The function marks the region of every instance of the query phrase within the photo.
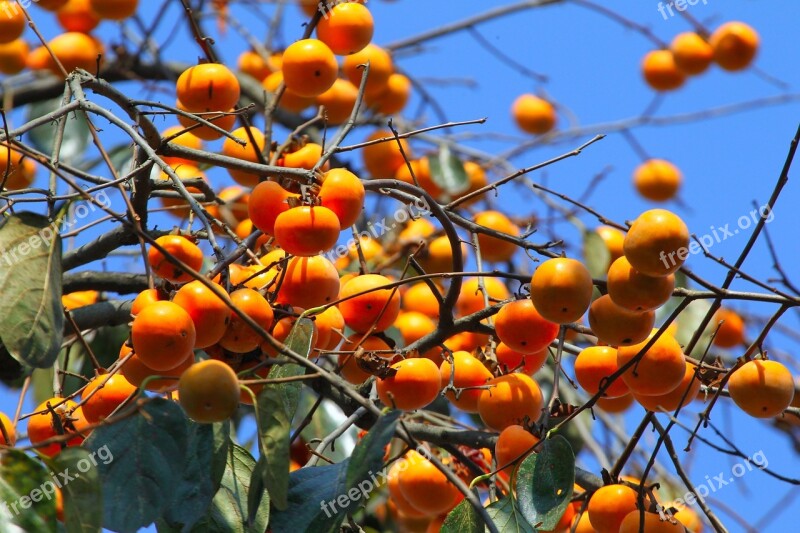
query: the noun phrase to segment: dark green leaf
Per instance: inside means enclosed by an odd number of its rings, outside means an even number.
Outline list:
[[[55,491],[56,485],[41,464],[21,451],[13,449],[1,449],[0,454],[0,501],[3,509],[0,513],[0,529],[19,531],[11,526],[16,526],[24,531],[53,531],[56,526]]]
[[[210,466],[215,455],[214,428],[211,424],[199,424],[189,421],[188,428],[188,442],[171,504],[163,515],[170,524],[181,524],[186,528],[192,526],[207,510],[217,490],[212,478],[212,470]]]
[[[215,493],[218,490],[227,465],[228,449],[231,443],[230,437],[231,425],[229,421],[212,424],[213,432],[213,453],[210,467],[212,484]]]
[[[188,422],[181,408],[174,402],[161,399],[155,399],[142,406],[139,412],[112,425],[97,427],[83,445],[89,450],[97,453],[97,457],[105,460],[97,465],[103,485],[105,501],[104,512],[104,527],[120,532],[135,531],[150,524],[162,515],[172,502],[180,485],[188,447]]]
[[[431,177],[435,184],[450,196],[456,196],[466,192],[469,188],[469,179],[462,162],[450,149],[448,145],[442,145],[438,154],[429,157],[429,166]]]
[[[299,381],[265,386],[258,396],[257,405],[257,421],[259,437],[259,448],[264,464],[258,468],[263,474],[263,485],[267,488],[274,506],[278,509],[286,509],[288,496],[290,457],[289,451],[291,423],[297,408],[301,386]],[[285,344],[292,350],[307,357],[312,347],[313,322],[306,318],[301,318],[296,323],[286,340]],[[271,369],[269,378],[282,378],[300,375],[304,372],[304,367],[294,363],[290,363]]]
[[[683,346],[688,345],[692,337],[709,311],[711,304],[705,300],[695,300],[690,303],[677,317],[678,330],[675,336],[676,340]],[[701,356],[711,341],[711,337],[716,329],[717,325],[712,318],[707,325],[691,353],[687,355]]]
[[[88,123],[82,113],[73,112],[64,117],[66,121],[58,159],[66,163],[75,163],[80,160],[90,141],[90,133]],[[49,154],[53,152],[55,137],[59,127],[55,121],[37,127],[30,131],[29,138],[34,147],[45,154]],[[59,109],[62,105],[61,97],[56,99],[31,104],[28,108],[27,117],[28,121],[38,118]]]
[[[483,522],[473,506],[465,499],[456,506],[447,516],[441,527],[440,533],[483,533],[485,527]]]
[[[228,451],[228,460],[220,487],[216,494],[206,515],[199,520],[191,531],[198,533],[263,533],[266,529],[270,514],[268,497],[263,498],[256,514],[255,519],[251,527],[247,528],[247,507],[248,495],[250,488],[250,479],[255,466],[255,461],[247,450],[231,442]]]
[[[381,471],[384,461],[384,448],[391,440],[400,413],[396,411],[382,416],[364,438],[356,446],[351,457],[343,462],[328,466],[303,468],[291,473],[288,497],[288,507],[284,510],[278,510],[273,516],[272,528],[275,533],[294,531],[321,532],[336,531],[345,516],[364,503],[383,477]]]
[[[91,454],[88,450],[80,448],[67,448],[54,457],[45,461],[55,477],[61,480],[69,479],[69,483],[64,483],[62,489],[64,515],[66,531],[70,533],[94,533],[101,531],[103,516],[103,494],[101,488],[100,476],[95,464],[101,462],[101,458]]]
[[[64,317],[61,302],[62,289],[61,242],[57,227],[44,216],[28,212],[19,212],[7,219],[0,229],[0,292],[3,296],[0,300],[0,339],[14,358],[23,363],[35,367],[46,368],[52,366],[60,350],[63,336]]]
[[[515,505],[513,500],[507,497],[501,500],[494,502],[487,507],[487,511],[499,533],[535,533],[536,530],[529,524],[521,514],[519,509]]]
[[[583,235],[583,253],[586,266],[593,278],[604,278],[610,265],[611,255],[605,243],[597,232],[589,230],[584,230]]]
[[[333,528],[344,516],[335,500],[342,493],[346,506],[351,500],[339,490],[345,482],[349,460],[338,464],[303,468],[292,473],[290,479],[287,510],[276,510],[272,516],[271,527],[274,533],[315,532],[326,532]]]
[[[575,472],[575,459],[574,454],[567,440],[558,435],[545,441],[540,451],[527,457],[521,464],[517,473],[517,503],[522,514],[529,524],[538,529],[553,530],[561,518],[572,496]]]
[[[385,446],[392,440],[398,419],[402,412],[397,410],[393,410],[381,416],[367,434],[357,444],[351,456],[346,479],[346,485],[348,489],[356,486],[361,482],[368,479],[380,471],[384,463]]]

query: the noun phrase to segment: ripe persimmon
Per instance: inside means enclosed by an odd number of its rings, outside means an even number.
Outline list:
[[[728,389],[731,398],[737,406],[751,416],[758,418],[771,418],[779,415],[791,405],[794,395],[794,384],[791,372],[782,364],[776,361],[764,360],[751,360],[734,370],[728,381]]]
[[[0,73],[11,75],[19,73],[26,68],[28,56],[30,52],[29,45],[22,39],[17,39],[7,43],[0,44]]]
[[[324,174],[318,196],[320,200],[320,205],[328,208],[334,212],[339,220],[341,229],[348,228],[356,222],[361,214],[364,205],[365,189],[360,179],[353,173],[343,168],[330,169]]]
[[[353,85],[349,80],[338,78],[328,90],[316,97],[316,103],[321,106],[325,107],[327,123],[331,125],[338,125],[344,123],[351,115],[358,97],[358,88]]]
[[[399,474],[399,486],[402,493],[407,502],[429,516],[434,516],[448,512],[457,504],[461,496],[459,491],[434,464],[418,452],[412,450],[405,456],[406,468]]]
[[[273,324],[274,314],[271,305],[259,292],[249,288],[242,288],[231,293],[230,297],[234,305],[263,329],[268,331]],[[262,340],[261,336],[237,314],[234,312],[223,337],[219,342],[220,346],[234,353],[247,353],[258,347]]]
[[[254,78],[260,82],[264,80],[267,76],[280,69],[280,56],[271,56],[265,60],[258,52],[251,50],[246,50],[239,55],[237,62],[237,66],[238,70]]]
[[[341,352],[338,357],[338,362],[340,375],[348,382],[357,385],[362,383],[368,379],[371,375],[359,366],[358,360],[354,352],[360,347],[365,352],[375,352],[378,357],[389,360],[392,357],[391,348],[384,340],[379,337],[373,335],[365,338],[363,334],[359,333],[354,333],[347,338],[340,348]]]
[[[240,396],[239,382],[235,372],[226,364],[218,360],[210,359],[195,363],[181,375],[178,386],[178,395],[181,406],[189,417],[198,422],[203,423],[221,422],[231,417],[238,407]]]
[[[0,143],[0,182],[7,190],[16,190],[27,188],[32,183],[36,168],[32,161],[17,150],[9,148],[8,144],[4,143]]]
[[[368,136],[365,140],[365,142],[377,141],[379,139],[389,139],[375,144],[370,144],[362,148],[362,155],[364,164],[370,175],[374,178],[392,178],[400,167],[406,164],[403,154],[410,159],[412,156],[408,142],[404,139],[399,139],[399,145],[392,132],[387,130],[377,130]],[[402,153],[399,147],[402,146]]]
[[[195,354],[192,352],[174,368],[164,371],[155,370],[144,364],[136,354],[131,355],[120,368],[119,373],[130,383],[134,386],[139,387],[144,386],[145,390],[160,393],[176,389],[178,384],[178,379],[185,370],[195,363]],[[131,348],[124,344],[120,351],[119,359],[121,360],[127,357],[131,352]],[[150,376],[163,376],[159,379],[155,379],[145,382]]]
[[[195,114],[200,118],[213,124],[224,131],[230,131],[236,123],[237,116],[233,108],[226,110],[213,110],[206,112],[188,110],[180,101],[176,101],[176,108],[185,111]],[[192,128],[191,133],[200,138],[207,141],[219,139],[225,134],[188,116],[178,114],[177,117],[180,124],[185,128]]]
[[[469,278],[464,281],[456,304],[457,313],[461,316],[466,316],[472,314],[485,308],[485,301],[483,292],[480,288],[480,283],[478,278]],[[483,284],[491,306],[494,300],[499,301],[507,300],[510,296],[508,289],[501,279],[493,277],[483,277]]]
[[[533,447],[541,440],[519,424],[513,424],[503,429],[498,436],[495,446],[495,459],[500,472],[510,477],[515,466],[523,461],[526,456],[533,452]]]
[[[312,256],[329,250],[336,244],[341,228],[338,217],[333,211],[323,206],[297,206],[289,209],[279,214],[275,221],[274,234],[277,244],[288,254],[304,257]]]
[[[579,384],[588,394],[593,395],[597,394],[605,380],[618,370],[617,355],[617,349],[607,346],[591,346],[582,350],[578,355],[574,363],[575,377]],[[604,392],[604,397],[611,398],[616,398],[629,394],[629,387],[620,377],[613,381]]]
[[[302,97],[315,97],[327,91],[333,84],[337,78],[338,72],[338,64],[333,52],[325,43],[317,39],[303,39],[289,45],[282,54],[282,70],[285,86],[294,93]]]
[[[344,320],[337,306],[331,306],[321,313],[315,316],[315,323],[319,333],[319,337],[317,345],[320,350],[333,350],[340,344],[345,326]]]
[[[680,70],[688,75],[695,75],[700,74],[707,70],[714,58],[714,51],[711,45],[701,36],[694,32],[685,32],[677,35],[671,43],[670,47],[675,63]]]
[[[402,307],[404,311],[411,312],[419,312],[433,319],[439,319],[439,303],[431,288],[424,281],[411,285],[402,296]]]
[[[252,163],[260,163],[259,154],[263,152],[265,140],[263,133],[259,129],[252,127],[248,128],[255,143],[251,142],[248,131],[245,127],[241,127],[231,132],[231,137],[244,142],[244,146],[229,137],[225,139],[222,149],[222,154],[228,157],[239,159]],[[239,184],[246,187],[255,187],[258,183],[260,178],[259,174],[228,168],[228,171],[232,178]],[[266,155],[265,160],[270,159]]]
[[[295,113],[299,113],[314,103],[314,97],[309,97],[301,96],[286,88],[285,89],[278,104],[279,108]],[[270,93],[277,94],[278,89],[284,82],[283,73],[277,70],[265,78],[262,83],[263,88]]]
[[[530,353],[539,352],[548,346],[557,337],[559,329],[558,325],[543,318],[539,313],[530,299],[518,300],[505,304],[495,316],[494,323],[496,333],[499,339],[511,349],[524,353]]]
[[[181,219],[187,217],[190,211],[188,201],[182,197],[160,197],[160,204],[165,208],[167,213]],[[193,164],[179,164],[173,171],[182,183],[191,179],[201,179],[208,182],[206,174]],[[159,180],[168,183],[170,187],[163,190],[172,190],[177,192],[177,188],[169,175],[165,172],[161,172],[159,176]],[[202,193],[200,189],[196,187],[184,184],[187,192],[191,194],[197,194]]]
[[[672,52],[668,50],[655,50],[646,54],[642,61],[641,67],[644,79],[650,87],[657,91],[670,91],[680,88],[684,83],[686,79],[686,75],[677,66]]]
[[[280,287],[275,302],[281,304],[289,304],[306,309],[314,308],[332,302],[338,298],[340,287],[340,282],[337,270],[329,260],[322,256],[313,256],[309,257],[292,257],[286,264]]]
[[[441,378],[439,370],[433,362],[426,358],[413,358],[400,361],[391,365],[396,372],[393,376],[377,380],[376,385],[379,398],[386,406],[406,411],[411,411],[423,408],[433,402],[439,395],[441,388]]]
[[[425,314],[415,311],[401,311],[398,315],[393,325],[400,333],[406,346],[416,341],[434,331],[436,327],[435,321]]]
[[[292,306],[292,314],[287,315],[276,321],[272,329],[271,334],[277,341],[284,343],[288,338],[300,316],[306,310],[297,306]],[[279,357],[280,353],[267,339],[261,340],[260,348],[263,354],[269,357]],[[312,350],[316,348],[319,337],[316,322],[312,322],[312,327],[310,343]]]
[[[120,372],[112,375],[101,374],[92,379],[83,390],[81,394],[83,399],[82,406],[83,414],[87,421],[92,424],[100,422],[106,418],[118,407],[136,393],[137,387],[131,384]]]
[[[138,0],[90,0],[90,5],[92,10],[103,19],[112,20],[123,20],[130,17],[135,13],[138,6]]]
[[[224,65],[215,63],[205,63],[187,68],[179,77],[176,84],[177,97],[181,104],[190,112],[221,111],[226,111],[234,107],[240,99],[241,90],[237,77]]]
[[[172,126],[161,132],[162,139],[169,139],[169,144],[175,145],[196,150],[201,150],[203,146],[202,140],[191,131],[183,131],[186,129],[181,126]],[[162,156],[163,161],[175,169],[183,165],[196,167],[197,163],[191,160],[179,157],[171,156]]]
[[[485,425],[491,429],[501,431],[510,425],[523,423],[526,418],[531,421],[537,420],[540,415],[543,404],[543,398],[540,388],[534,379],[527,375],[519,373],[513,373],[493,378],[487,382],[488,388],[482,391],[478,403],[478,412]]]
[[[724,24],[714,31],[708,41],[714,51],[714,61],[722,68],[729,71],[737,71],[748,67],[754,59],[758,51],[760,39],[758,33],[750,26],[741,22],[733,21]]]
[[[308,142],[295,150],[284,153],[282,158],[283,166],[291,168],[302,168],[310,171],[317,163],[321,157],[323,152],[322,146],[316,143]],[[326,171],[330,168],[327,161],[320,170]]]
[[[0,12],[4,15],[0,17],[0,44],[10,43],[20,37],[23,33],[27,24],[27,20],[22,10],[17,6],[15,1],[10,1],[4,0],[0,2]]]
[[[350,55],[360,51],[369,44],[372,39],[374,31],[374,21],[369,9],[360,3],[338,3],[333,6],[325,16],[320,19],[316,29],[319,40],[327,44],[335,55]]]
[[[626,257],[622,256],[612,263],[607,274],[607,285],[608,295],[614,303],[631,311],[641,312],[654,310],[668,301],[674,289],[675,279],[673,274],[660,277],[647,276],[634,269]]]
[[[68,446],[79,446],[85,438],[79,434],[81,423],[76,402],[62,398],[51,398],[38,405],[33,415],[28,418],[27,427],[28,438],[33,446],[56,436],[75,434],[75,437],[63,442]],[[59,453],[62,448],[62,442],[57,442],[35,448],[45,456],[51,457]],[[48,403],[52,409],[52,413],[48,408]]]
[[[637,533],[640,531],[644,531],[648,533],[684,533],[685,529],[683,525],[676,520],[673,522],[668,518],[662,520],[659,513],[649,512],[644,512],[644,517],[642,521],[642,514],[639,510],[635,510],[628,513],[624,518],[619,528],[619,533]]]
[[[363,71],[361,66],[369,62],[370,68],[365,90],[366,93],[379,94],[386,89],[389,78],[394,71],[394,67],[392,59],[389,53],[382,48],[374,44],[370,43],[358,52],[354,54],[347,55],[343,61],[342,69],[345,75],[356,87],[360,87]]]
[[[589,308],[588,316],[590,328],[600,341],[615,346],[625,346],[638,343],[647,338],[655,322],[655,313],[651,311],[638,312],[629,310],[614,303],[607,293],[595,300]]]
[[[623,521],[630,512],[637,510],[637,494],[635,490],[625,485],[619,484],[612,484],[601,487],[591,495],[587,508],[590,524],[600,533],[614,533],[618,532]]]
[[[145,289],[138,294],[132,303],[131,314],[135,316],[143,309],[150,304],[167,299],[167,295],[156,289]]]
[[[587,268],[578,260],[567,258],[552,258],[540,264],[535,270],[531,280],[530,296],[536,309],[545,319],[558,324],[565,324],[578,321],[590,306],[593,289],[593,280]]]
[[[511,112],[513,118],[519,128],[526,133],[541,135],[547,133],[553,129],[557,121],[557,117],[555,109],[551,103],[544,99],[531,94],[523,94],[516,99],[512,105]]]
[[[745,340],[744,322],[741,316],[733,310],[725,308],[720,308],[715,314],[713,319],[715,323],[721,323],[715,334],[713,341],[714,345],[724,348],[733,348],[743,344]]]
[[[50,11],[55,11],[65,5],[69,0],[38,0],[36,3],[38,7]]]
[[[594,230],[602,239],[610,253],[612,262],[623,255],[623,245],[625,234],[618,229],[610,226],[601,225]]]
[[[88,33],[98,26],[101,21],[100,16],[92,8],[91,4],[92,0],[69,0],[65,5],[58,9],[56,15],[59,25],[66,31],[73,31],[77,32]]]
[[[0,431],[0,445],[9,446],[15,446],[17,436],[15,428],[12,423],[11,419],[4,413],[0,412],[0,422],[2,425],[4,431]],[[4,437],[7,435],[8,436],[8,440]]]
[[[405,108],[411,94],[412,84],[408,77],[402,74],[394,73],[389,76],[384,90],[376,94],[371,92],[366,94],[364,99],[367,106],[373,109],[378,113],[386,115],[391,115],[399,113]]]
[[[687,362],[684,378],[676,389],[664,395],[652,396],[647,396],[634,393],[633,395],[637,402],[641,404],[645,409],[658,413],[664,411],[674,412],[677,409],[685,395],[684,406],[694,399],[700,391],[702,383],[699,379],[695,379],[696,366]]]
[[[495,353],[498,364],[504,373],[513,372],[520,372],[528,375],[532,375],[544,365],[550,353],[549,347],[545,347],[538,351],[530,353],[525,353],[517,351],[511,348],[501,341],[495,348]]]
[[[134,319],[131,328],[131,337],[134,351],[141,361],[147,366],[158,371],[169,370],[179,365],[191,354],[195,344],[196,332],[191,316],[180,306],[170,301],[158,301],[147,306],[138,313]]]
[[[199,271],[202,267],[203,261],[203,255],[198,246],[185,237],[178,235],[165,235],[156,239],[155,243],[166,251],[163,252],[152,245],[148,252],[148,261],[154,274],[173,282],[182,283],[194,279],[192,275],[171,260],[174,258],[195,271]]]
[[[390,284],[390,280],[382,275],[372,274],[365,274],[354,277],[342,286],[339,299],[349,298],[338,304],[346,325],[355,331],[361,333],[371,330],[377,332],[386,330],[396,319],[400,310],[400,294],[397,288],[380,288]]]
[[[622,374],[622,378],[628,386],[632,392],[643,395],[661,395],[669,393],[679,386],[685,375],[686,363],[681,347],[671,334],[664,332],[645,353],[640,360]],[[617,351],[617,366],[621,367],[633,359],[639,353],[655,334],[657,330],[653,330],[649,336],[641,343],[629,346],[620,346]]]
[[[400,474],[407,469],[407,465],[405,459],[394,462],[390,467],[387,475],[386,482],[390,501],[395,505],[397,510],[405,516],[415,518],[421,518],[427,515],[410,504],[403,495],[400,486]]]
[[[263,181],[254,187],[250,195],[248,206],[248,211],[250,218],[255,226],[266,234],[274,235],[274,228],[275,222],[278,216],[290,208],[287,199],[296,196],[285,189],[277,183],[273,181]]]
[[[625,237],[623,245],[624,254],[632,267],[643,274],[655,277],[666,276],[675,272],[680,268],[688,256],[689,232],[687,227],[680,217],[669,211],[662,209],[653,209],[642,213],[632,224]]]
[[[427,157],[409,160],[408,164],[404,163],[395,171],[394,178],[410,185],[418,185],[434,198],[438,198],[442,193],[442,189],[434,182],[430,169],[430,163]]]
[[[477,239],[483,259],[490,262],[505,262],[510,260],[517,248],[515,243],[500,239],[496,237],[482,233],[478,233]],[[475,217],[475,223],[485,227],[496,232],[514,237],[519,237],[519,228],[509,220],[507,216],[500,212],[496,211],[486,211],[478,213]]]
[[[195,348],[204,348],[217,343],[224,335],[231,317],[231,310],[225,302],[199,280],[195,280],[181,287],[176,293],[172,301],[183,308],[191,317],[195,326],[196,334]]]
[[[48,46],[61,63],[68,74],[77,69],[82,69],[92,73],[96,72],[99,61],[98,57],[102,52],[101,45],[90,36],[80,32],[65,32],[55,37],[48,42]],[[45,50],[44,67],[58,77],[63,75],[54,60]]]
[[[452,377],[452,386],[458,389],[469,388],[460,392],[457,398],[454,391],[448,391],[445,396],[453,405],[465,412],[474,413],[478,412],[478,402],[483,389],[473,388],[485,385],[492,377],[491,372],[476,357],[465,351],[454,351],[452,355],[453,363],[446,359],[440,365],[441,383],[443,388],[449,385]]]
[[[205,207],[210,215],[231,225],[237,224],[248,219],[248,206],[250,195],[242,186],[236,185],[223,188],[216,194],[217,198],[224,203],[221,205],[212,204]]]
[[[643,197],[651,201],[662,202],[673,198],[682,184],[682,174],[678,168],[670,162],[662,159],[649,159],[636,168],[633,175],[634,184],[639,194]]]
[[[632,394],[628,394],[615,398],[600,398],[597,400],[596,407],[608,413],[615,414],[625,413],[633,404],[635,400]]]

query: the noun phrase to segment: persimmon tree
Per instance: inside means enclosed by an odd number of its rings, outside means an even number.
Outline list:
[[[800,291],[783,267],[767,226],[788,180],[800,133],[787,137],[788,152],[766,203],[745,208],[752,226],[735,259],[722,258],[684,222],[678,194],[684,178],[674,162],[648,156],[637,136],[638,126],[702,120],[797,99],[793,94],[654,119],[657,104],[707,69],[750,70],[774,84],[781,82],[753,64],[762,44],[756,30],[742,21],[706,26],[684,9],[675,12],[691,29],[668,42],[646,24],[587,0],[515,2],[464,18],[453,8],[449,24],[389,43],[376,43],[374,27],[415,23],[380,19],[366,2],[290,2],[42,0],[0,3],[0,98],[0,366],[7,391],[19,399],[0,413],[0,525],[31,531],[134,531],[154,524],[158,531],[703,531],[727,531],[726,522],[687,473],[686,451],[707,445],[791,486],[800,483],[777,464],[758,463],[715,424],[719,404],[736,405],[738,418],[753,417],[795,440],[798,411],[790,359],[781,344],[798,340],[781,320],[800,304]],[[590,126],[566,120],[570,110],[545,91],[547,79],[528,55],[498,48],[478,31],[481,24],[523,14],[528,16],[553,3],[597,12],[598,23],[633,32],[654,45],[639,67],[655,103],[637,118]],[[469,35],[498,62],[464,76],[490,77],[500,63],[542,87],[535,95],[524,90],[507,106],[523,139],[505,150],[485,150],[474,138],[503,138],[513,132],[485,133],[492,116],[447,122],[427,80],[402,65],[411,54],[434,54],[437,38]],[[593,205],[592,191],[608,185],[601,171],[577,198],[546,182],[546,172],[590,150],[610,162],[603,140],[616,135],[643,157],[629,190],[655,205],[630,221],[621,220],[613,205]],[[192,63],[161,52],[177,29],[192,36]],[[744,263],[763,242],[777,277],[752,276]],[[722,269],[722,280],[708,280],[684,263],[691,253]],[[770,314],[742,317],[737,302],[755,303]],[[537,159],[537,150],[569,144],[560,156]],[[101,39],[95,27],[115,23],[117,37]],[[525,207],[523,215],[505,192],[513,188]],[[620,413],[637,425],[626,433]],[[228,50],[246,48],[233,62]]]

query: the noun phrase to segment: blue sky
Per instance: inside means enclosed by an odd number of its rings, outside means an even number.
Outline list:
[[[560,106],[559,130],[604,125],[591,133],[565,138],[554,145],[535,147],[513,159],[514,166],[528,166],[576,148],[597,132],[616,130],[615,123],[634,119],[653,104],[655,96],[640,77],[639,60],[655,45],[639,32],[576,4],[565,4],[529,10],[476,26],[482,37],[530,69],[547,75],[548,81],[542,84],[501,63],[466,33],[453,34],[404,51],[395,58],[400,68],[425,81],[430,94],[438,100],[448,120],[457,121],[488,117],[487,123],[456,130],[474,135],[464,143],[486,152],[503,153],[530,139],[515,128],[508,112],[512,101],[521,93],[543,91]],[[766,203],[781,169],[791,140],[800,121],[800,50],[796,39],[800,4],[791,0],[765,2],[701,0],[687,12],[712,29],[726,20],[741,20],[757,28],[762,38],[755,69],[731,74],[715,68],[660,99],[654,115],[667,124],[633,127],[630,132],[648,155],[672,160],[684,173],[681,202],[665,204],[680,214],[698,237],[728,223],[734,229],[751,212],[753,202]],[[657,205],[638,197],[631,184],[631,173],[642,159],[621,134],[615,132],[577,156],[529,177],[570,196],[579,197],[597,173],[608,172],[587,203],[619,223]],[[505,3],[439,1],[434,7],[424,1],[384,2],[373,0],[368,4],[376,19],[375,43],[386,44]],[[790,498],[777,514],[770,508],[793,488],[753,470],[713,495],[751,524],[770,514],[775,518],[757,531],[793,530],[791,520],[800,510],[800,502]],[[711,419],[748,455],[762,451],[772,469],[789,476],[797,475],[799,464],[789,438],[771,428],[770,423],[751,420],[723,400]],[[779,200],[768,229],[776,245],[783,268],[791,275],[800,270],[796,230],[800,218],[795,207],[800,197],[797,183],[790,181]],[[658,2],[625,0],[614,4],[619,13],[647,28],[665,42],[691,27],[679,16],[665,19],[658,11]],[[737,462],[697,442],[684,458],[692,479],[698,484],[732,468]],[[504,186],[494,204],[520,216],[547,215],[542,203],[518,185]],[[201,52],[182,26],[162,50],[164,56],[192,62]],[[762,238],[743,267],[747,273],[763,280],[777,276]],[[713,245],[711,252],[733,262],[753,229],[741,227],[739,234]],[[771,98],[774,103],[700,120],[678,120],[681,116]],[[245,43],[232,30],[218,39],[216,49],[223,60],[232,65]],[[720,284],[727,272],[698,254],[686,263],[695,273]],[[780,357],[797,346],[783,335],[772,335],[766,345],[799,376],[800,366]],[[286,45],[303,33],[298,10],[289,6],[281,37]],[[233,5],[232,14],[258,36],[265,33],[263,20],[251,15],[245,7]],[[52,16],[32,7],[33,18],[46,37],[57,32]],[[156,38],[171,34],[179,14],[179,3],[174,1]],[[12,413],[16,402],[14,393],[0,389],[0,410]],[[743,303],[733,306],[749,314],[764,316],[773,308]],[[578,232],[563,223],[556,228],[574,245],[568,252],[575,255]],[[101,38],[119,38],[119,26],[106,21],[98,30]],[[171,104],[174,98],[164,83],[148,96]],[[623,424],[631,432],[644,412],[635,406]],[[719,507],[715,508],[732,532],[745,530]],[[789,312],[779,324],[797,330],[798,314]],[[138,12],[147,25],[152,20],[154,8],[148,2]],[[223,170],[210,174],[215,186],[231,182]],[[115,260],[104,263],[109,269],[134,268],[130,262]],[[677,449],[685,445],[685,434],[678,430],[673,433]],[[520,253],[516,261],[529,272],[534,265]],[[428,125],[439,121],[428,108],[423,118]],[[733,288],[755,290],[750,284],[738,279]],[[580,215],[589,228],[598,225],[589,215]],[[350,138],[354,144],[367,135],[357,130]],[[414,148],[421,154],[432,147],[418,142]],[[11,113],[15,126],[23,122],[19,113]],[[586,467],[597,467],[589,455],[584,455]],[[655,438],[649,431],[643,441],[647,447]],[[700,434],[718,442],[710,429]],[[407,109],[417,110],[417,94]],[[658,458],[669,468],[669,459],[663,454]]]

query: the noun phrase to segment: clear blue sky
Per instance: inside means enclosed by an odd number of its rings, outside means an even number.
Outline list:
[[[488,117],[486,124],[458,130],[477,136],[467,144],[492,153],[504,152],[529,139],[513,126],[509,113],[511,102],[522,92],[545,90],[563,109],[558,127],[564,130],[637,118],[653,101],[654,93],[646,87],[639,74],[639,61],[654,45],[639,33],[585,8],[569,4],[524,11],[477,27],[483,37],[527,67],[548,76],[547,84],[539,84],[501,63],[464,32],[426,43],[423,50],[406,51],[397,57],[399,67],[428,82],[428,89],[452,121]],[[749,215],[752,202],[766,203],[784,161],[789,143],[800,121],[800,103],[796,98],[788,103],[760,107],[705,120],[636,128],[631,131],[648,155],[672,160],[684,172],[683,205],[667,204],[684,218],[691,231],[701,235],[729,223],[735,229],[739,217]],[[797,22],[800,18],[800,3],[790,0],[764,2],[701,0],[688,11],[711,28],[727,20],[743,20],[761,32],[762,44],[755,70],[732,74],[715,68],[662,99],[654,116],[672,117],[800,91],[800,49],[797,45]],[[641,158],[617,132],[580,155],[531,176],[570,196],[579,197],[595,175],[611,168],[588,202],[618,223],[656,205],[635,195],[630,175]],[[376,19],[376,43],[385,44],[509,2],[425,2],[418,0],[387,2],[373,0],[368,3]],[[796,529],[793,519],[800,511],[800,503],[790,496],[777,515],[771,506],[794,489],[754,470],[713,495],[752,525],[767,516],[775,517],[757,531],[787,531]],[[772,469],[789,476],[798,476],[800,463],[789,439],[766,423],[747,418],[724,401],[715,411],[713,419],[747,455],[762,451]],[[800,272],[797,235],[799,190],[796,182],[790,181],[776,206],[774,219],[768,226],[788,275]],[[663,19],[655,1],[626,1],[613,3],[622,15],[648,28],[663,41],[691,28],[681,17]],[[692,480],[698,484],[722,472],[729,473],[736,462],[697,443],[685,458]],[[543,204],[513,184],[503,188],[495,204],[520,215],[545,215]],[[577,147],[592,136],[582,135],[553,145],[533,149],[514,159],[514,165],[528,166]],[[192,61],[201,53],[182,25],[162,52],[167,57]],[[776,276],[762,239],[751,254],[743,270],[761,280]],[[744,228],[735,236],[713,246],[712,253],[734,261],[751,232]],[[710,282],[721,283],[726,271],[700,256],[691,256],[687,265]],[[226,37],[219,38],[215,50],[231,65],[245,45],[231,29]],[[792,354],[797,345],[781,335],[773,335],[766,345],[799,376],[800,368],[793,360],[781,359],[782,353]],[[297,9],[291,7],[281,37],[286,45],[303,33]],[[241,6],[233,6],[234,16],[257,35],[264,35],[264,23]],[[32,7],[37,25],[48,38],[56,33],[52,16]],[[179,15],[179,3],[173,1],[157,39],[171,32]],[[14,411],[15,393],[0,389],[0,411]],[[770,307],[742,304],[735,308],[761,317],[770,313]],[[119,38],[119,26],[105,22],[98,31],[103,38]],[[714,507],[732,532],[745,530],[720,507]],[[634,406],[624,425],[631,432],[644,411]],[[798,314],[788,312],[779,323],[794,330],[798,328]],[[139,14],[149,25],[156,2],[144,2]],[[224,170],[210,174],[215,186],[230,183]],[[672,433],[679,450],[685,445],[685,434],[678,430]],[[167,91],[149,95],[172,104],[173,96]],[[738,280],[733,288],[755,290],[753,286]],[[576,244],[576,231],[559,227]],[[120,260],[105,263],[112,268],[127,268]],[[597,468],[590,455],[583,456],[586,467]],[[503,138],[480,139],[489,133],[503,133]],[[582,214],[581,219],[592,228],[597,222]],[[643,440],[647,447],[656,439],[648,432]],[[768,80],[770,76],[787,83],[783,88]],[[17,112],[11,116],[16,126],[23,122]],[[356,132],[351,141],[358,142],[366,133]],[[427,124],[438,122],[428,109]],[[407,109],[416,110],[417,95]],[[700,434],[715,440],[708,429]],[[668,458],[662,454],[660,460],[669,467]],[[431,147],[419,143],[418,152]]]

